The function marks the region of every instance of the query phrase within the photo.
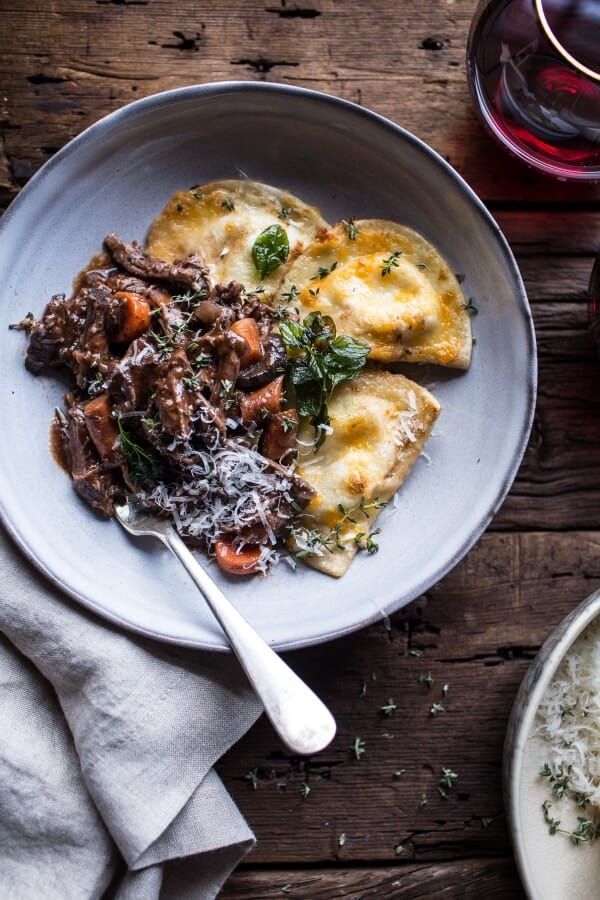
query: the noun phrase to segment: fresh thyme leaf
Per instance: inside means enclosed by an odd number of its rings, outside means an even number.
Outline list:
[[[291,882],[281,887],[281,892],[285,894],[289,894],[291,892],[292,888]]]
[[[282,206],[278,213],[278,218],[281,220],[286,221],[290,218],[294,211],[292,207],[288,207]]]
[[[305,782],[301,785],[300,792],[301,795],[305,800],[309,795],[311,793],[311,789],[309,785]]]
[[[571,842],[576,846],[582,843],[588,842],[591,843],[600,835],[600,827],[596,825],[593,821],[584,817],[578,816],[577,820],[579,824],[576,830],[572,831],[570,838]]]
[[[373,536],[380,533],[380,529],[377,529],[369,533],[361,532],[357,533],[354,538],[354,542],[359,549],[366,551],[368,555],[375,555],[379,550],[379,544],[375,541]]]
[[[228,196],[221,204],[221,206],[229,211],[233,211],[235,209],[234,202]]]
[[[430,689],[432,688],[434,683],[434,679],[430,672],[425,673],[419,673],[417,676],[417,681],[422,684],[426,684]]]
[[[295,302],[299,296],[299,292],[297,286],[294,284],[292,284],[289,289],[281,294],[282,299],[283,299],[289,304]]]
[[[244,777],[251,785],[253,790],[257,790],[258,786],[258,769],[254,768],[247,773]]]
[[[439,780],[439,786],[444,789],[452,790],[456,784],[458,780],[458,774],[454,772],[449,768],[442,768],[442,773]]]
[[[356,225],[353,218],[347,220],[342,220],[342,224],[345,230],[350,241],[355,241],[358,234],[360,230]]]
[[[192,195],[195,199],[199,201],[204,199],[204,194],[200,191],[196,190],[192,190]]]
[[[382,277],[385,277],[390,274],[392,268],[398,266],[398,261],[401,255],[402,255],[402,251],[393,251],[393,253],[387,258],[383,260],[381,272]]]
[[[296,425],[296,420],[292,417],[285,414],[282,417],[281,422],[284,434],[286,434],[294,429]]]
[[[163,466],[159,458],[141,445],[136,440],[124,427],[122,417],[118,415],[117,422],[120,439],[120,448],[127,462],[130,475],[134,480],[149,479],[158,480],[162,474]]]
[[[427,797],[425,791],[423,791],[421,795],[421,798],[419,804],[419,808],[422,808],[421,809],[426,807],[428,802]]]
[[[289,252],[289,241],[287,233],[280,225],[272,225],[263,230],[256,239],[252,248],[253,261],[261,279],[266,277],[274,271],[287,259]]]
[[[359,737],[355,737],[351,746],[351,752],[355,755],[356,760],[360,760],[361,756],[365,753],[366,749],[365,742]]]
[[[404,851],[404,845],[401,843],[399,843],[394,846],[394,852],[396,856],[401,856]]]
[[[392,777],[396,780],[398,780],[405,774],[406,770],[405,768],[400,768],[402,769],[399,769],[394,772]]]
[[[311,280],[321,280],[325,278],[332,272],[337,268],[337,261],[334,261],[329,268],[325,267],[319,267],[317,273],[311,277]]]
[[[471,314],[473,315],[477,315],[479,311],[478,307],[475,304],[473,298],[469,298],[467,303],[463,304],[463,308]]]
[[[445,683],[442,688],[442,695],[445,696],[447,695],[449,688],[449,684],[447,683]]]
[[[546,800],[542,805],[544,820],[545,824],[548,826],[548,830],[550,835],[555,835],[560,825],[560,820],[554,819],[550,816],[549,811],[551,807],[550,801]]]
[[[486,816],[482,816],[481,819],[481,825],[483,829],[485,829],[489,827],[493,820],[492,817]]]
[[[397,708],[397,707],[392,698],[388,698],[387,703],[383,704],[380,708],[380,710],[384,715],[388,717],[392,715]]]
[[[429,712],[430,716],[435,717],[445,711],[442,702],[434,702],[431,707]]]
[[[343,847],[345,844],[347,839],[345,833],[341,833],[338,837],[338,838],[337,842],[339,847]]]
[[[419,262],[420,263],[416,263],[416,268],[425,271],[425,270],[429,270],[429,266],[425,263]]]
[[[359,694],[359,698],[366,696],[367,692],[367,685],[366,681],[363,681],[361,685],[361,689]]]
[[[411,656],[417,657],[421,657],[424,655],[422,650],[421,650],[417,648],[412,648],[409,652]]]

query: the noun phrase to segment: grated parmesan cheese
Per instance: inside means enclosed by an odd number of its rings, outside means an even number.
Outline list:
[[[407,438],[410,443],[416,443],[417,438],[413,430],[414,421],[417,414],[417,401],[414,391],[408,390],[408,396],[409,408],[401,411],[398,415],[395,428],[393,434],[393,441],[397,446],[401,446]]]
[[[600,616],[589,626],[571,647],[560,665],[544,695],[537,713],[536,728],[534,734],[544,740],[548,748],[548,763],[554,769],[562,767],[565,772],[570,766],[569,783],[572,791],[583,796],[594,807],[596,814],[600,814]]]

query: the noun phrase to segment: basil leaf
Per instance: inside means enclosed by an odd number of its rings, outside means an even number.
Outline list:
[[[252,248],[252,258],[261,280],[274,271],[287,259],[289,251],[289,240],[285,229],[278,225],[273,225],[266,228],[256,239]]]
[[[307,346],[306,337],[306,330],[302,324],[290,319],[280,321],[279,328],[281,337],[285,345],[287,350],[299,350],[303,349]]]
[[[312,381],[304,383],[295,384],[295,399],[297,411],[300,416],[308,416],[313,417],[317,415],[322,407],[322,395],[320,387],[317,382]]]
[[[325,358],[327,373],[331,381],[331,388],[344,381],[355,377],[364,369],[370,348],[366,343],[344,335],[336,337],[331,343],[329,351]]]

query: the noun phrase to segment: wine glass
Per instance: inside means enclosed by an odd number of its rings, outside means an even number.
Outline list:
[[[491,134],[522,161],[561,180],[600,181],[600,0],[480,0],[470,31],[467,50],[467,63],[470,87],[478,113]]]

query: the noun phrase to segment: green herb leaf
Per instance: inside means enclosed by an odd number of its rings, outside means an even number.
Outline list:
[[[266,228],[256,239],[252,248],[252,255],[255,266],[260,276],[261,280],[273,272],[287,259],[289,252],[289,240],[285,229],[278,225],[273,225]]]
[[[358,234],[360,230],[355,224],[352,218],[348,220],[342,220],[342,224],[345,230],[350,241],[355,241]]]
[[[163,471],[163,465],[158,457],[138,443],[134,437],[127,431],[123,424],[122,417],[118,415],[117,422],[120,438],[120,448],[127,462],[130,475],[135,480],[148,479],[159,480]]]
[[[383,260],[381,272],[382,277],[385,277],[390,274],[392,268],[398,266],[398,261],[401,255],[402,255],[402,251],[393,251],[393,253],[387,258]]]
[[[221,204],[221,206],[229,211],[233,211],[235,208],[234,203],[231,198],[227,197]]]

